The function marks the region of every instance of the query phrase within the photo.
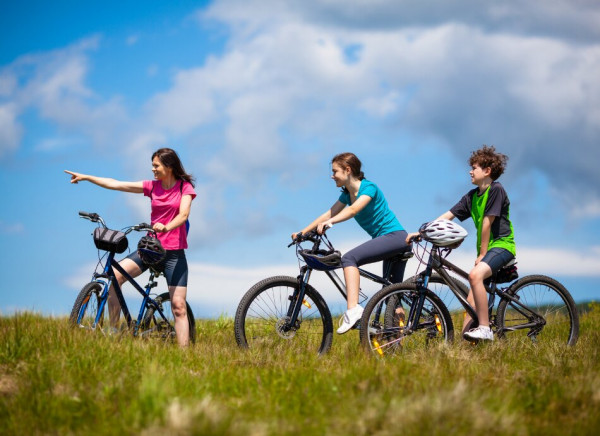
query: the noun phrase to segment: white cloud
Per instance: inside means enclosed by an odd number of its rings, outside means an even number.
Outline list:
[[[17,120],[17,112],[14,104],[8,103],[9,104],[0,105],[0,157],[8,153],[17,149],[20,143],[23,132],[23,127]]]
[[[5,234],[18,234],[24,232],[25,228],[24,224],[20,222],[12,223],[5,222],[1,220],[0,221],[0,233]]]

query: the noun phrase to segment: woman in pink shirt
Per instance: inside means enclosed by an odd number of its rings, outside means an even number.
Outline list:
[[[187,222],[192,201],[195,197],[193,177],[185,171],[177,153],[169,148],[161,148],[152,155],[152,168],[154,180],[129,182],[66,171],[71,177],[71,182],[88,181],[104,188],[133,193],[143,194],[151,199],[151,224],[167,254],[164,264],[164,273],[167,280],[175,323],[176,334],[179,345],[186,347],[189,343],[189,328],[186,307],[188,268],[184,250],[188,247],[187,240]],[[148,268],[135,251],[119,263],[131,277],[137,277]],[[120,315],[120,307],[113,288],[111,287],[108,301],[111,324],[116,325]],[[115,271],[118,282],[121,286],[125,280],[121,274]]]

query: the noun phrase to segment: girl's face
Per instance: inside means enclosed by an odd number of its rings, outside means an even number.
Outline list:
[[[350,178],[351,171],[349,167],[345,168],[337,163],[332,163],[332,178],[335,182],[337,187],[341,187],[346,185]]]
[[[152,171],[156,180],[163,180],[172,175],[172,169],[167,167],[163,165],[158,156],[155,156],[152,161]]]

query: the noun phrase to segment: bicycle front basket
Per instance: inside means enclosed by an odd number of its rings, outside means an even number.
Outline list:
[[[100,250],[118,253],[123,253],[128,247],[128,241],[126,235],[122,232],[101,227],[95,229],[93,234],[95,246]]]

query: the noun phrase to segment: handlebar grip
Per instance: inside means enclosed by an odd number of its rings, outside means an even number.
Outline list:
[[[98,214],[96,213],[90,213],[83,211],[79,211],[79,216],[82,218],[88,219],[94,222],[97,222],[99,219],[100,218]]]
[[[141,223],[133,227],[134,230],[141,231],[147,230],[150,231],[154,231],[153,227],[150,224],[146,223]]]
[[[303,234],[304,233],[300,232],[296,234],[296,238],[294,238],[292,242],[287,246],[288,248],[295,244],[297,244],[303,241]]]

